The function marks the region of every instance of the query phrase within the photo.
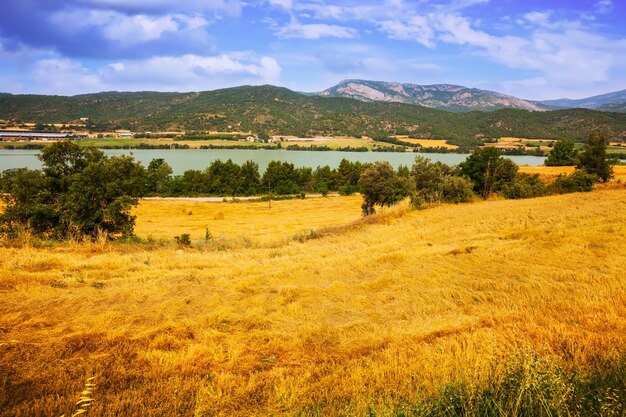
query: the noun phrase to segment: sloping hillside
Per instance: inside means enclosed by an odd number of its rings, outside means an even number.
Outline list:
[[[606,129],[619,139],[626,136],[626,115],[578,109],[547,112],[536,112],[508,109],[492,112],[478,112],[454,113],[402,103],[367,102],[342,97],[308,97],[283,88],[269,86],[242,87],[195,93],[161,93],[149,92],[121,93],[111,92],[69,97],[24,95],[0,95],[0,118],[47,123],[67,123],[82,118],[89,118],[92,130],[99,131],[124,128],[136,131],[183,130],[238,130],[300,136],[321,134],[325,135],[378,136],[396,134],[406,134],[421,138],[447,139],[454,144],[467,147],[479,144],[481,139],[506,136],[555,139],[562,138],[584,140],[593,129]]]

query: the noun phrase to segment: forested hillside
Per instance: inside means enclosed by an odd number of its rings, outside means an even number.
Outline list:
[[[284,88],[269,86],[244,86],[201,93],[109,92],[68,97],[54,96],[0,94],[0,118],[42,123],[66,123],[89,117],[89,129],[99,131],[125,128],[137,132],[171,130],[199,131],[206,130],[240,130],[261,133],[306,136],[311,135],[324,135],[381,136],[395,134],[406,134],[417,137],[446,139],[451,143],[466,147],[476,145],[483,139],[506,136],[534,138],[585,140],[593,129],[605,129],[618,140],[626,138],[626,114],[610,113],[581,109],[574,109],[542,112],[508,109],[491,112],[454,113],[401,103],[363,102],[354,99],[335,97],[309,97]]]

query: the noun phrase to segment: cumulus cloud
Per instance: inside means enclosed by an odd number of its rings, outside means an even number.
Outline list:
[[[131,14],[113,9],[88,8],[81,2],[79,7],[61,6],[55,1],[38,8],[38,0],[26,2],[13,2],[0,13],[0,35],[7,39],[14,45],[22,44],[37,49],[53,49],[70,58],[119,58],[152,56],[175,47],[178,53],[196,53],[205,54],[213,48],[214,43],[207,31],[209,22],[204,15],[191,12],[155,14],[145,13]]]
[[[18,77],[11,77],[14,92],[27,93],[70,95],[108,90],[199,91],[248,84],[280,84],[281,66],[274,58],[266,56],[256,56],[248,52],[209,56],[189,55],[177,56],[161,56],[138,60],[128,60],[111,63],[99,68],[87,68],[78,61],[59,57],[51,57],[39,59],[28,68],[24,68]]]
[[[618,60],[624,61],[623,57],[626,52],[622,41],[615,41],[582,29],[578,21],[552,21],[550,12],[533,12],[525,14],[523,18],[531,31],[525,35],[515,35],[497,36],[476,28],[474,22],[469,18],[457,13],[434,12],[426,15],[415,15],[392,21],[381,21],[378,28],[390,38],[412,40],[432,49],[441,43],[466,47],[474,54],[514,69],[535,70],[544,78],[556,83],[587,83],[607,80],[610,72]]]
[[[108,65],[103,72],[101,77],[104,83],[114,85],[131,85],[144,84],[148,89],[163,90],[164,85],[167,89],[175,85],[178,89],[189,90],[213,89],[226,85],[238,85],[244,80],[253,84],[266,83],[278,83],[280,79],[281,67],[275,59],[265,56],[256,58],[250,57],[246,59],[241,57],[250,54],[203,56],[191,55],[154,57],[146,60],[121,62]]]
[[[391,39],[406,40],[413,40],[429,48],[435,47],[435,32],[428,17],[427,16],[419,16],[414,16],[404,22],[396,20],[390,20],[382,21],[378,23],[380,30],[386,33]]]
[[[106,39],[127,44],[134,44],[161,39],[166,33],[177,34],[183,34],[204,29],[209,24],[202,16],[190,16],[179,14],[158,16],[138,15],[128,16],[114,11],[86,10],[75,10],[59,12],[52,14],[49,20],[67,33],[75,33],[87,30],[99,30]]]

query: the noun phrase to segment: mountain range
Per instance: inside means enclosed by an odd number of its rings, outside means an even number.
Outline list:
[[[365,101],[399,102],[452,111],[462,111],[477,110],[486,111],[507,108],[514,108],[535,111],[546,111],[550,108],[538,102],[525,100],[491,91],[448,84],[423,85],[361,80],[345,80],[334,86],[317,94],[321,96],[332,97],[347,97]]]
[[[620,91],[614,92],[576,100],[566,99],[550,100],[541,102],[542,104],[555,108],[580,108],[597,109],[605,111],[624,111],[624,107],[626,106],[626,90],[622,90]]]
[[[508,108],[488,112],[482,111],[454,112],[397,102],[365,101],[343,97],[308,96],[280,87],[266,86],[245,86],[202,92],[179,93],[141,92],[107,92],[66,97],[60,96],[0,94],[0,119],[41,123],[80,123],[80,119],[89,118],[88,128],[93,131],[109,131],[117,129],[129,129],[135,132],[158,131],[240,131],[309,137],[313,135],[385,137],[391,135],[408,135],[419,138],[443,139],[467,149],[478,145],[489,139],[508,136],[533,138],[585,140],[591,131],[599,129],[606,130],[615,138],[626,138],[626,113],[606,112],[584,109],[571,109],[548,111],[532,111]]]
[[[346,97],[368,102],[378,101],[414,104],[426,107],[458,112],[479,110],[480,111],[491,111],[506,108],[513,108],[534,111],[544,111],[568,108],[578,108],[597,109],[603,111],[623,111],[626,103],[626,90],[601,95],[578,100],[563,99],[540,101],[527,100],[491,91],[449,84],[421,85],[407,83],[361,80],[352,79],[343,81],[328,89],[314,94],[327,97]]]

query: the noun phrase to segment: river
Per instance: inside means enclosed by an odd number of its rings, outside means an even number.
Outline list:
[[[355,152],[319,151],[255,150],[217,149],[206,150],[194,149],[160,150],[131,150],[118,149],[103,151],[108,156],[131,155],[146,167],[152,159],[162,158],[172,167],[174,174],[178,175],[189,169],[203,170],[212,162],[219,159],[223,161],[230,159],[239,165],[248,160],[252,160],[259,164],[260,171],[264,172],[269,162],[276,160],[292,163],[297,167],[305,166],[314,168],[326,165],[336,169],[342,159],[364,162],[388,161],[396,168],[401,165],[411,166],[416,155],[424,156],[434,161],[439,161],[451,165],[455,165],[467,159],[468,154],[453,154],[385,152]],[[0,171],[7,169],[20,168],[39,169],[42,165],[38,158],[39,150],[0,150]],[[535,166],[542,165],[545,158],[532,156],[506,156],[517,164]]]

